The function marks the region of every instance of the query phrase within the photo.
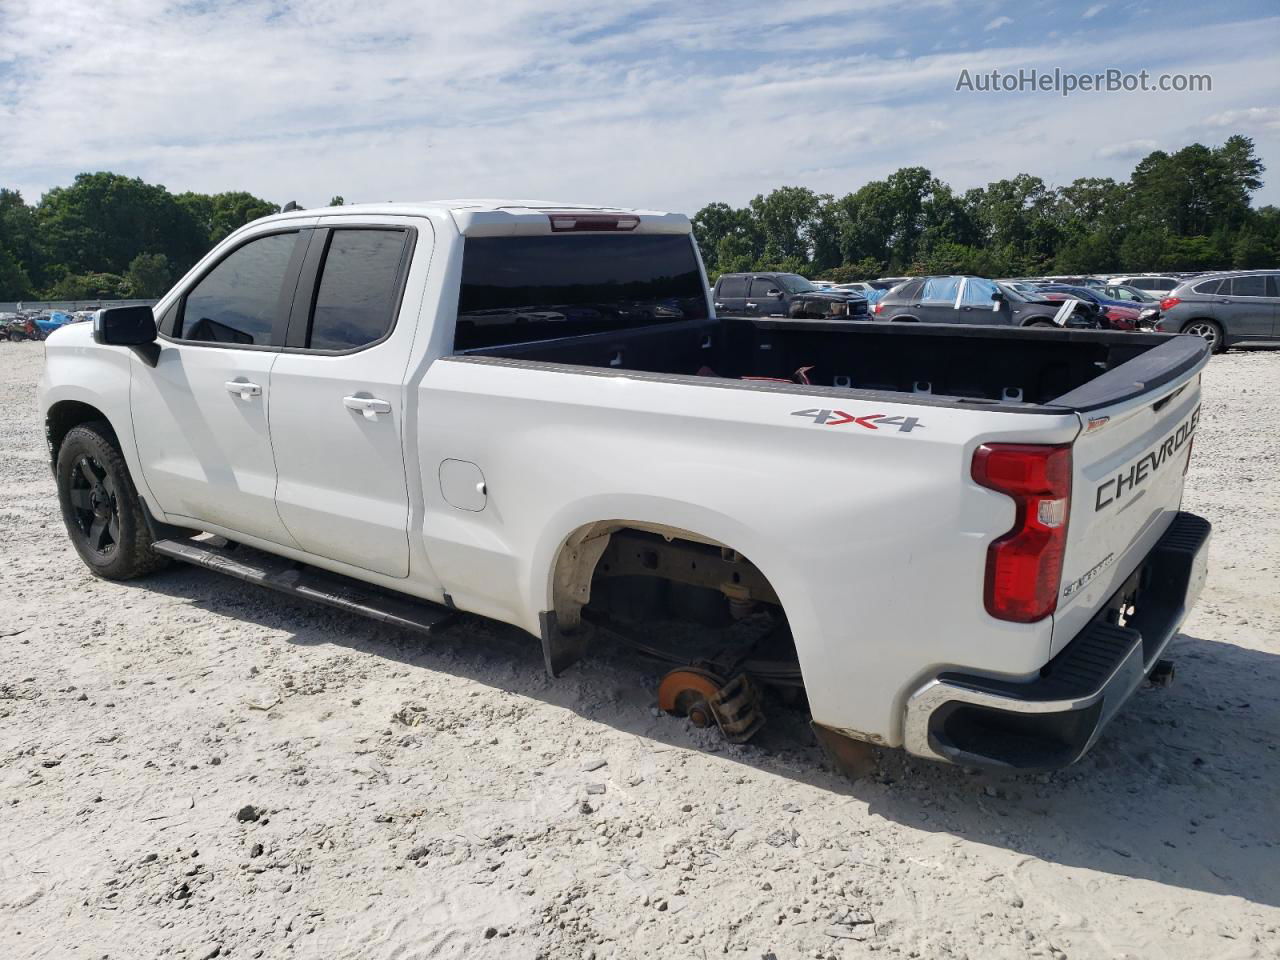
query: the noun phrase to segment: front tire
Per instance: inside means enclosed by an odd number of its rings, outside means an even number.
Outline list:
[[[1222,327],[1214,320],[1201,319],[1192,321],[1182,328],[1182,333],[1202,337],[1209,345],[1212,353],[1217,354],[1225,351],[1225,341]]]
[[[60,506],[69,537],[78,554],[93,573],[105,579],[126,580],[145,575],[166,565],[167,559],[154,552],[150,533],[137,492],[109,425],[101,420],[80,425],[68,432],[59,449],[56,470]]]
[[[1039,318],[1028,321],[1025,325],[1026,327],[1037,328],[1052,328],[1058,326],[1051,320],[1043,318]]]

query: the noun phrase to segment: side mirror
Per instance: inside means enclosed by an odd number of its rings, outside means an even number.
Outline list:
[[[131,306],[100,309],[94,317],[93,337],[96,343],[103,344],[129,346],[139,346],[155,342],[157,338],[157,329],[152,308],[148,306]]]
[[[93,322],[93,336],[96,343],[130,347],[142,361],[152,367],[156,366],[160,353],[160,346],[157,340],[158,333],[152,308],[147,306],[102,308],[96,312]]]
[[[991,300],[998,302],[1003,301],[1006,299],[1005,295],[1002,291],[996,290],[991,295]]]
[[[766,296],[773,298],[777,298],[781,296],[781,291],[776,288],[770,288],[767,292]]]

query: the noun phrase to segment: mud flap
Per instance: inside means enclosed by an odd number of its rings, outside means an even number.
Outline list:
[[[876,749],[872,744],[846,736],[830,728],[811,722],[811,727],[817,740],[828,760],[836,770],[855,781],[873,774],[875,769]]]
[[[590,639],[590,627],[583,622],[574,633],[566,633],[559,628],[556,613],[552,611],[545,611],[539,614],[541,639],[545,667],[550,677],[558,677],[566,670],[584,656]]]

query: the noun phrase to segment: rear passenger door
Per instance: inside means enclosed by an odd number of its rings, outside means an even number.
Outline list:
[[[388,576],[402,578],[409,574],[408,524],[409,506],[403,443],[406,396],[404,377],[434,235],[427,219],[379,218],[355,221],[333,216],[321,220],[314,232],[298,283],[285,346],[272,371],[271,436],[278,476],[275,500],[281,521],[305,552]]]
[[[725,276],[720,279],[716,293],[714,305],[718,315],[731,316],[743,316],[746,312],[745,304],[747,300],[748,278],[744,276]]]
[[[957,302],[960,290],[961,277],[930,277],[925,282],[916,312],[923,323],[954,323],[961,320]],[[982,321],[972,320],[976,323]]]

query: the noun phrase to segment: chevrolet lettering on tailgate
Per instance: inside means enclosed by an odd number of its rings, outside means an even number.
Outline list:
[[[1123,471],[1101,484],[1097,489],[1095,497],[1095,513],[1133,494],[1136,489],[1144,484],[1150,476],[1165,465],[1171,457],[1190,442],[1197,426],[1200,409],[1198,405],[1187,419],[1161,443]]]

